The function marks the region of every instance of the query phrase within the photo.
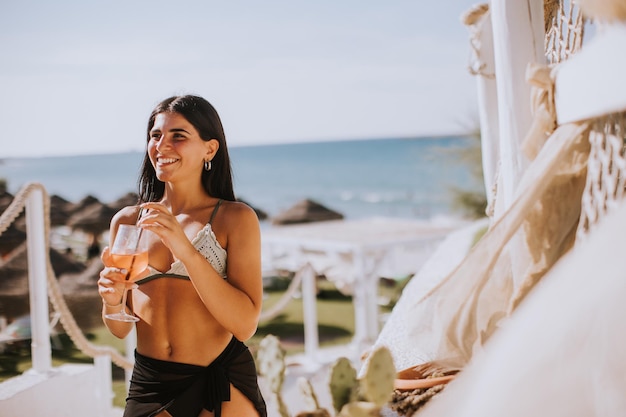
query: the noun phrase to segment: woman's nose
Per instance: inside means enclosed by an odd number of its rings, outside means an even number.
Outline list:
[[[163,137],[157,142],[156,147],[157,151],[159,151],[159,152],[166,149],[170,146],[170,141],[165,137]]]

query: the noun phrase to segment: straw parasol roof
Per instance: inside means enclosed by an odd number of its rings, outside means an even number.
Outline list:
[[[108,229],[110,224],[111,219],[117,211],[116,209],[98,201],[86,206],[79,210],[74,212],[70,217],[67,223],[68,226],[74,229],[79,229],[92,234],[97,235]]]
[[[111,207],[118,211],[123,208],[129,206],[134,206],[138,204],[139,200],[139,194],[132,192],[128,192],[116,200],[107,205]]]
[[[51,248],[49,254],[51,264],[63,295],[78,324],[83,330],[91,328],[101,324],[98,292],[97,285],[98,274],[103,265],[100,259],[94,259],[86,264],[75,259],[71,256]],[[26,250],[0,267],[0,313],[8,317],[16,317],[29,312],[29,294],[28,261]]]
[[[72,215],[73,214],[86,208],[91,205],[95,203],[99,203],[102,204],[99,199],[94,196],[90,195],[88,195],[76,203],[71,205],[70,211]]]
[[[50,225],[55,226],[65,225],[69,218],[73,208],[73,204],[59,195],[54,194],[50,196]]]
[[[138,203],[139,197],[137,193],[129,192],[112,202],[108,204],[103,203],[95,197],[88,195],[72,207],[71,214],[66,224],[73,229],[78,229],[92,234],[97,235],[108,229],[110,224],[111,218],[123,207],[135,205]]]
[[[0,194],[0,212],[2,212],[8,208],[8,207],[11,203],[14,197],[13,195],[7,192],[5,192]]]
[[[4,255],[7,254],[24,242],[26,238],[26,233],[22,230],[19,229],[12,224],[0,235],[0,255]]]
[[[28,294],[28,260],[27,251],[24,251],[0,267],[0,276],[2,276],[2,280],[0,280],[0,294],[7,295],[7,294],[18,295]],[[69,256],[51,248],[49,252],[50,261],[57,276],[68,273],[78,273],[85,270],[85,265]]]
[[[309,199],[305,199],[295,204],[295,205],[281,213],[272,219],[272,224],[286,224],[307,223],[334,220],[340,220],[344,218],[343,214],[330,209],[317,202]]]

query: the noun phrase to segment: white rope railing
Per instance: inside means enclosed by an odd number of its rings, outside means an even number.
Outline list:
[[[60,314],[60,322],[67,334],[78,349],[87,356],[94,358],[101,355],[109,355],[113,363],[125,369],[132,369],[133,364],[114,348],[109,346],[98,346],[89,342],[76,322],[63,296],[49,258],[50,210],[50,198],[44,187],[38,183],[29,183],[18,192],[11,203],[0,217],[0,236],[3,234],[24,209],[28,196],[35,190],[40,190],[44,196],[44,213],[46,256],[45,258],[47,274],[46,275],[49,299],[55,311]]]
[[[294,297],[295,293],[300,286],[302,279],[302,275],[305,271],[301,269],[294,276],[285,292],[278,301],[273,304],[268,310],[261,312],[259,322],[264,322],[269,321],[277,317],[286,307],[291,301]]]

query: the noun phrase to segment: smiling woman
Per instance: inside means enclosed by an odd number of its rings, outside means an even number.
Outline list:
[[[153,111],[148,122],[146,151],[139,185],[140,205],[124,207],[112,218],[110,230],[112,243],[121,224],[136,224],[141,227],[148,242],[149,266],[143,271],[133,271],[132,276],[115,262],[107,247],[103,253],[104,270],[100,274],[99,291],[103,301],[103,318],[111,333],[122,339],[129,333],[133,324],[111,320],[106,315],[130,308],[139,320],[136,324],[137,340],[134,369],[124,417],[158,416],[266,416],[266,407],[258,386],[253,357],[243,342],[256,333],[261,308],[262,290],[260,244],[260,229],[256,215],[250,207],[235,200],[230,163],[223,129],[217,112],[205,99],[195,96],[177,96],[164,100]],[[131,291],[125,304],[121,301],[125,288]]]

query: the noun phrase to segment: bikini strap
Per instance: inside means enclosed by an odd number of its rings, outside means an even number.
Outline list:
[[[209,224],[212,224],[212,222],[223,200],[221,199],[219,199],[215,207],[209,220]]]

